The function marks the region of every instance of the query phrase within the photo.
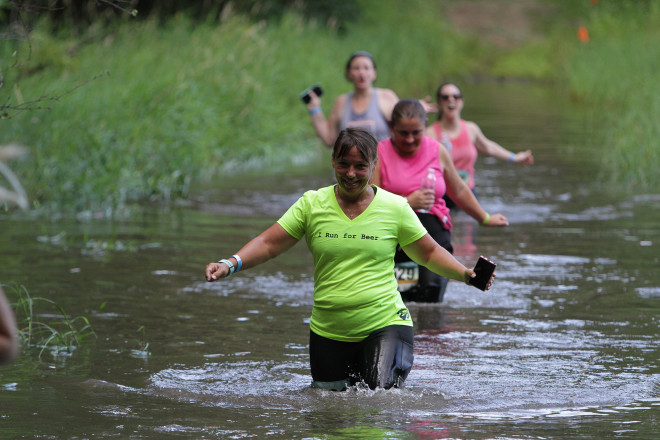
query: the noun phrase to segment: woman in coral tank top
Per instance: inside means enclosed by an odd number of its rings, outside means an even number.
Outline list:
[[[440,85],[437,91],[436,96],[439,111],[439,120],[428,127],[425,132],[426,136],[433,138],[449,149],[455,166],[459,174],[476,196],[474,177],[474,166],[479,154],[490,156],[500,160],[522,165],[529,165],[534,163],[532,152],[528,150],[515,153],[508,150],[497,143],[487,138],[476,123],[461,119],[461,114],[464,104],[462,92],[456,84],[448,82]],[[450,198],[446,197],[447,207],[452,208],[456,206]]]

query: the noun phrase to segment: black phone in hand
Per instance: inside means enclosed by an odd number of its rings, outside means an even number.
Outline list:
[[[311,97],[309,95],[310,91],[312,91],[319,97],[321,96],[323,92],[321,87],[320,84],[315,84],[315,85],[306,89],[300,93],[300,97],[305,104],[307,104],[311,101]]]
[[[480,256],[474,268],[476,275],[475,277],[469,279],[469,284],[470,284],[483,291],[485,291],[487,287],[488,283],[492,276],[494,272],[497,265],[493,262],[489,260],[482,256]]]

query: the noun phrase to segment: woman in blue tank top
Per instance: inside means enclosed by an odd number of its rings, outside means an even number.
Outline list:
[[[354,90],[341,95],[336,99],[328,119],[324,115],[321,108],[321,100],[314,92],[310,93],[310,100],[307,105],[313,125],[318,136],[328,148],[332,146],[340,130],[351,127],[361,127],[370,131],[379,142],[390,136],[389,125],[393,108],[399,99],[395,92],[389,89],[373,87],[377,74],[376,65],[372,55],[365,51],[357,51],[350,56],[346,65],[345,76],[354,85]],[[422,101],[427,111],[434,111],[435,107],[426,101]]]

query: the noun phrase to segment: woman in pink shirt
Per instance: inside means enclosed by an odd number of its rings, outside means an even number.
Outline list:
[[[436,96],[439,111],[439,120],[428,127],[425,134],[451,149],[451,157],[458,172],[461,177],[475,194],[474,169],[478,154],[490,156],[500,160],[523,165],[533,164],[534,160],[532,152],[528,150],[516,153],[509,151],[497,143],[487,138],[476,123],[461,119],[461,111],[464,105],[463,97],[460,89],[456,84],[449,82],[441,84],[437,91]],[[453,208],[455,204],[448,196],[445,200],[449,208]]]
[[[437,242],[451,253],[453,253],[450,237],[450,232],[452,227],[448,209],[443,198],[445,194],[449,195],[463,211],[472,217],[480,224],[488,226],[508,226],[507,218],[500,213],[491,215],[485,212],[468,186],[461,178],[456,170],[448,151],[435,140],[424,135],[427,119],[425,110],[419,101],[412,99],[405,99],[398,102],[393,109],[391,125],[392,137],[380,142],[378,146],[378,161],[372,177],[372,183],[386,190],[405,197],[431,236]],[[446,288],[447,279],[420,267],[418,287],[402,293],[403,299],[427,302],[441,302]],[[423,190],[420,183],[432,168],[437,178],[435,190]],[[407,261],[411,260],[400,249],[395,256],[395,262]]]

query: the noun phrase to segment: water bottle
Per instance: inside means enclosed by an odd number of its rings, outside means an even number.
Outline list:
[[[433,190],[435,194],[436,182],[437,178],[436,177],[434,168],[429,168],[427,174],[423,177],[420,188],[422,191],[427,190]],[[417,212],[428,213],[429,210],[422,209],[418,209]]]
[[[452,150],[452,145],[451,141],[446,133],[443,130],[441,138],[442,137],[441,141],[442,145],[444,145],[448,152]]]

